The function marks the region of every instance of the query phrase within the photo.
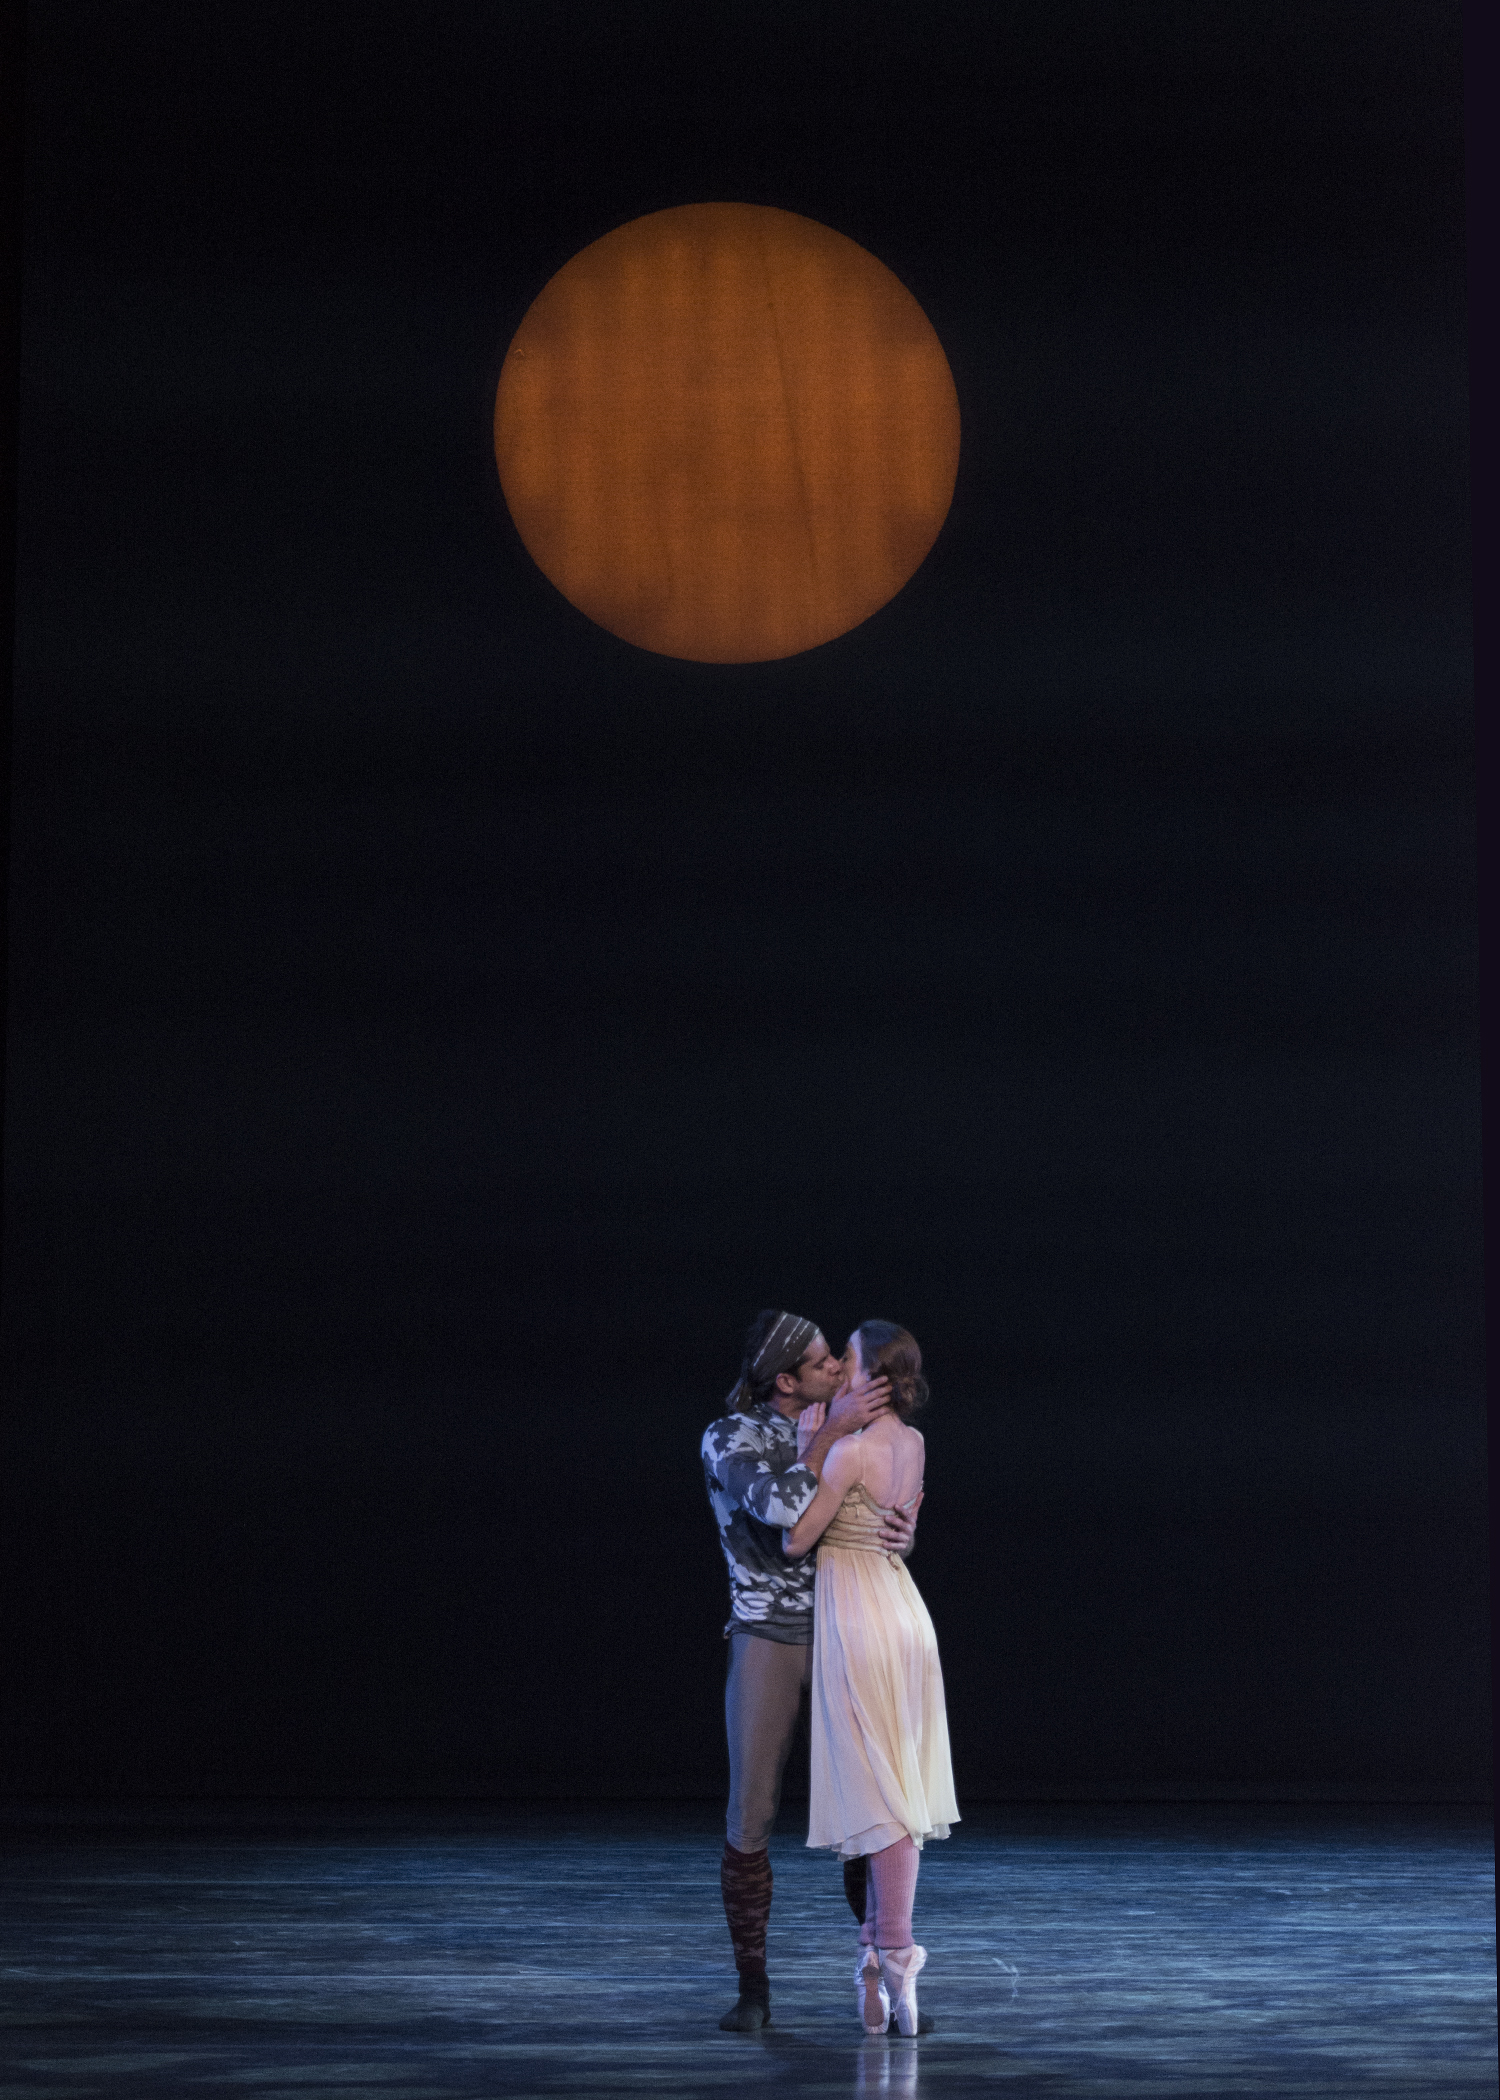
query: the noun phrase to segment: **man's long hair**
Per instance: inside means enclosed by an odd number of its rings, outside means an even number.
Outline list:
[[[761,1310],[746,1332],[737,1391],[740,1406],[758,1405],[768,1400],[774,1391],[777,1377],[782,1370],[796,1370],[807,1354],[806,1347],[793,1364],[778,1363],[768,1372],[763,1368],[758,1374],[753,1367],[768,1338],[784,1315],[778,1308]]]

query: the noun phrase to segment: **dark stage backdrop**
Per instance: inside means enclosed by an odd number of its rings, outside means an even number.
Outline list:
[[[4,1316],[9,1385],[4,1783],[13,1793],[712,1794],[720,1787],[724,1585],[696,1456],[758,1306],[908,1322],[930,1363],[929,1489],[914,1566],[943,1643],[961,1796],[1164,1787],[1482,1792],[1488,1771],[1459,15],[1447,4],[586,6],[32,1]],[[579,246],[642,212],[703,198],[768,202],[823,220],[877,253],[921,300],[952,361],[965,428],[955,507],[929,561],[899,598],[846,639],[780,664],[712,668],[643,655],[585,622],[529,564],[499,498],[488,428],[500,358],[530,299]]]

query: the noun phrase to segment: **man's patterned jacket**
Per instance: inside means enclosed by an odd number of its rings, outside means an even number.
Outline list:
[[[792,1562],[782,1552],[781,1531],[794,1525],[818,1493],[818,1478],[798,1461],[795,1425],[768,1401],[719,1418],[705,1431],[701,1446],[706,1485],[729,1570],[732,1615],[725,1634],[748,1633],[790,1644],[807,1644],[813,1639],[814,1554]]]

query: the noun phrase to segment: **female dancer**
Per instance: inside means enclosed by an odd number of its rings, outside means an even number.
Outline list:
[[[918,1347],[911,1334],[887,1321],[867,1321],[849,1338],[845,1374],[889,1378],[891,1401],[864,1429],[835,1443],[825,1459],[818,1495],[783,1539],[787,1554],[799,1558],[817,1546],[811,1712],[810,1846],[835,1848],[844,1859],[868,1854],[869,1887],[856,1984],[863,2025],[870,2034],[887,2031],[894,1985],[896,2025],[904,2035],[917,2033],[916,1978],[927,1952],[912,1942],[911,1913],[921,1846],[928,1837],[944,1838],[957,1820],[941,1673],[931,1618],[901,1558],[881,1550],[877,1530],[891,1508],[913,1509],[921,1494],[925,1444],[908,1420],[928,1397]],[[799,1446],[815,1437],[826,1409],[814,1405],[798,1417]]]

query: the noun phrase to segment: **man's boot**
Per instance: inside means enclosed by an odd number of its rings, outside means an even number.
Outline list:
[[[726,1842],[721,1863],[721,1890],[739,1978],[739,1995],[736,2005],[719,2020],[722,2031],[753,2032],[770,2023],[770,1994],[765,1952],[767,1928],[772,1898],[772,1872],[767,1849],[745,1854]]]

